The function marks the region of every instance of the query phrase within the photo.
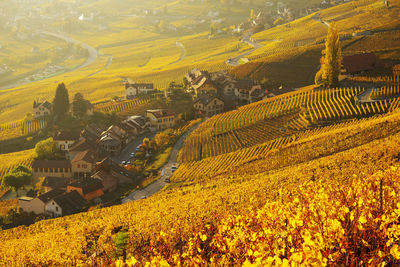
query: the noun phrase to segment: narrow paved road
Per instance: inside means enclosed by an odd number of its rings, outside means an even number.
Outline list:
[[[83,68],[89,65],[95,61],[98,55],[98,53],[96,49],[85,43],[72,38],[63,34],[50,32],[46,31],[41,31],[40,34],[43,34],[55,37],[61,39],[65,40],[66,42],[79,45],[88,51],[89,54],[87,60],[81,65],[75,69],[74,70],[74,71],[78,69]]]
[[[74,39],[68,36],[59,33],[55,33],[46,31],[42,31],[37,34],[41,34],[55,37],[59,39],[61,39],[67,42],[68,43],[77,44],[79,45],[88,51],[88,57],[85,62],[81,65],[69,71],[63,72],[62,74],[69,72],[75,71],[79,69],[83,68],[91,64],[97,59],[98,53],[96,49],[83,42]],[[31,83],[31,81],[25,81],[26,77],[10,83],[9,83],[0,87],[0,90],[3,90],[12,88],[24,85]],[[44,80],[49,78],[45,78],[41,80]],[[54,77],[53,75],[51,78]]]
[[[140,190],[136,190],[123,199],[121,202],[124,203],[137,200],[142,198],[146,198],[151,196],[159,191],[167,185],[166,179],[170,178],[172,175],[171,166],[178,166],[177,161],[179,151],[184,141],[188,135],[198,127],[202,123],[198,123],[198,124],[192,127],[191,129],[181,136],[175,144],[172,150],[170,155],[169,160],[162,169],[161,174],[162,177],[153,183],[144,188]]]
[[[132,159],[133,158],[129,155],[133,152],[136,153],[136,147],[143,143],[143,139],[146,138],[152,138],[154,137],[156,133],[152,132],[154,133],[147,133],[142,135],[138,137],[132,142],[127,145],[118,155],[112,157],[112,160],[117,163],[120,164],[121,164],[122,161],[128,161]]]
[[[251,38],[251,35],[254,34],[250,31],[249,31],[242,40],[242,42],[246,43],[253,47],[251,50],[233,58],[228,59],[226,62],[229,65],[234,66],[238,66],[239,64],[239,60],[244,57],[250,54],[256,50],[264,46],[262,46],[262,45]]]

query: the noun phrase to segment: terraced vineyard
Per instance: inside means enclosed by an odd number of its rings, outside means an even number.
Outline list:
[[[307,129],[323,125],[335,124],[340,121],[356,118],[361,118],[392,111],[399,107],[399,98],[384,98],[363,102],[358,102],[358,96],[364,92],[364,88],[357,88],[313,89],[309,88],[258,102],[242,107],[237,110],[215,116],[205,122],[186,139],[180,154],[180,160],[184,162],[198,160],[231,152],[244,148],[267,142],[282,137],[295,140],[297,136]],[[391,93],[399,90],[398,85],[390,87]],[[390,89],[381,89],[385,92]]]
[[[37,132],[42,129],[46,127],[47,127],[47,120],[43,118],[39,118],[41,119],[37,119],[30,121],[22,121],[24,120],[17,121],[10,123],[4,124],[0,124],[0,141],[14,138],[31,134]]]
[[[257,259],[266,264],[270,262],[304,265],[319,264],[343,265],[360,261],[377,263],[384,262],[397,263],[396,231],[398,223],[398,154],[400,150],[400,113],[394,113],[343,123],[333,126],[306,131],[302,137],[286,145],[268,144],[275,147],[265,154],[268,145],[257,147],[181,165],[171,179],[171,186],[148,199],[36,223],[30,226],[1,231],[0,261],[3,265],[12,266],[17,264],[38,265],[50,262],[61,265],[122,264],[121,260],[107,258],[116,251],[114,240],[120,231],[126,231],[128,240],[126,251],[129,256],[126,263],[143,262],[154,264],[186,265],[205,264],[215,261],[228,264],[251,262]],[[365,242],[377,244],[371,252]],[[323,244],[329,244],[341,250],[332,250]],[[347,244],[342,243],[345,236],[351,236]],[[281,258],[286,248],[288,252],[287,258]],[[238,164],[224,167],[237,159]],[[213,163],[213,169],[205,168]],[[288,236],[287,242],[279,242]]]
[[[27,150],[18,152],[5,154],[1,154],[0,161],[0,179],[11,170],[18,165],[22,165],[31,166],[33,159],[34,152],[32,148],[31,150]]]

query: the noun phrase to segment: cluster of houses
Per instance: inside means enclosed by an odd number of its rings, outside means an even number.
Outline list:
[[[289,22],[300,18],[323,9],[327,8],[347,2],[351,0],[335,0],[331,1],[323,0],[318,4],[318,3],[301,7],[293,7],[291,3],[280,1],[266,1],[263,8],[252,18],[237,24],[233,30],[233,33],[242,33],[248,30],[253,30],[258,27],[260,29],[268,29],[275,26],[273,23],[279,20],[283,23]]]
[[[32,164],[32,177],[34,185],[39,183],[45,193],[38,196],[19,197],[19,205],[23,211],[46,215],[54,217],[67,215],[81,211],[91,203],[101,203],[101,197],[104,193],[114,191],[120,183],[138,183],[136,175],[117,163],[111,160],[110,156],[118,154],[128,143],[144,133],[174,127],[178,119],[174,112],[167,110],[146,110],[146,116],[132,116],[118,124],[107,127],[99,124],[89,124],[81,131],[58,131],[53,138],[58,148],[65,153],[65,159],[55,160],[34,160]]]
[[[193,69],[185,75],[185,77],[189,85],[189,91],[193,97],[193,104],[195,109],[199,115],[210,117],[214,115],[234,108],[238,106],[262,100],[266,96],[268,92],[262,88],[260,83],[250,80],[243,79],[241,80],[236,80],[229,75],[226,71],[212,72],[213,73],[197,69]]]

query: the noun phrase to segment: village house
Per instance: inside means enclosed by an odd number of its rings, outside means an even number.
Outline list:
[[[96,143],[92,141],[87,140],[86,138],[82,138],[82,135],[80,140],[79,140],[69,147],[67,155],[67,159],[69,159],[70,160],[75,158],[77,154],[89,150],[97,156],[97,154]]]
[[[34,118],[37,118],[49,116],[51,113],[52,108],[52,104],[51,103],[47,101],[41,102],[37,102],[35,101],[33,105],[33,112]]]
[[[86,200],[76,191],[70,191],[70,192],[56,196],[53,199],[46,203],[45,208],[45,213],[53,218],[63,216],[70,215],[82,211],[88,204]]]
[[[202,116],[205,116],[210,117],[217,114],[222,113],[224,109],[224,102],[216,96],[210,95],[204,95],[204,96],[197,98],[194,102],[194,107],[198,114]]]
[[[101,134],[108,128],[105,126],[100,124],[96,124],[92,123],[92,124],[87,125],[83,131],[82,129],[81,136],[81,137],[86,139],[87,140],[95,143],[101,136]]]
[[[34,160],[32,164],[33,179],[33,183],[36,184],[39,180],[40,177],[50,176],[55,177],[61,177],[72,178],[71,162],[67,160]]]
[[[148,94],[154,92],[154,84],[152,83],[132,83],[126,82],[125,84],[126,94],[126,98],[129,99],[135,96],[143,94]]]
[[[34,198],[32,197],[20,197],[18,200],[19,207],[25,212],[33,212],[36,214],[44,214],[45,212],[45,207],[48,202],[55,197],[60,195],[64,193],[65,191],[59,189],[55,189],[50,191],[49,191]]]
[[[67,186],[72,180],[71,178],[61,177],[55,177],[47,176],[43,178],[43,181],[41,185],[46,193],[54,189],[60,189],[65,191],[67,187]]]
[[[148,110],[146,111],[146,115],[149,119],[152,126],[155,130],[161,130],[173,127],[176,125],[176,114],[173,112],[169,110],[162,109],[159,109],[155,110]]]
[[[99,170],[101,171],[98,171],[91,176],[92,178],[100,180],[102,182],[103,188],[102,187],[103,192],[114,192],[118,185],[118,178],[117,178],[110,173],[104,170]]]
[[[246,104],[261,100],[262,99],[264,95],[264,91],[262,90],[261,85],[250,80],[238,80],[236,84],[235,93],[235,95],[240,103],[242,104]]]
[[[71,161],[71,165],[73,176],[74,178],[78,178],[89,177],[96,162],[96,157],[94,153],[90,150],[86,150],[86,151],[79,152]]]
[[[186,74],[185,77],[189,84],[191,88],[194,92],[196,96],[198,96],[202,94],[209,94],[211,93],[216,94],[217,92],[217,88],[211,79],[210,74],[206,71],[202,71],[196,68]]]
[[[99,148],[102,150],[103,154],[110,154],[114,155],[120,152],[123,146],[129,142],[129,139],[126,131],[120,127],[116,125],[111,125],[107,130],[102,133],[100,138],[97,143],[98,143]]]
[[[128,183],[138,182],[137,179],[138,177],[133,173],[127,170],[123,167],[118,164],[118,163],[114,162],[111,158],[108,157],[97,163],[95,168],[94,169],[95,174],[100,171],[104,171],[107,173],[111,174],[112,176],[117,178],[119,184]]]
[[[233,95],[234,93],[236,82],[230,75],[228,75],[226,71],[218,71],[220,72],[216,72],[209,74],[211,75],[211,79],[217,88],[221,90],[221,93],[222,91],[224,95]]]
[[[102,180],[90,178],[85,178],[83,179],[72,183],[67,186],[67,192],[76,191],[85,199],[88,201],[91,201],[102,196],[104,194],[103,189],[103,185],[101,181]]]
[[[134,115],[136,116],[131,116],[127,119],[125,121],[130,124],[137,128],[137,135],[140,135],[144,133],[149,131],[149,128],[151,125],[149,118],[141,115]]]
[[[69,149],[74,143],[78,141],[80,137],[80,133],[76,131],[58,131],[53,138],[53,139],[57,145],[58,148],[62,151],[68,151]]]

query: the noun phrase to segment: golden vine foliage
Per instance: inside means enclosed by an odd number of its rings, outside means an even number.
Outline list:
[[[340,265],[387,262],[396,263],[398,222],[396,217],[400,178],[396,168],[400,149],[400,114],[396,112],[389,115],[345,123],[321,131],[313,130],[301,138],[279,148],[266,155],[244,162],[225,171],[216,170],[186,178],[180,176],[186,167],[182,165],[175,173],[170,187],[148,199],[51,220],[42,221],[28,227],[20,227],[0,232],[0,263],[5,266],[24,265],[52,265],[123,264],[112,256],[115,250],[114,239],[120,228],[128,229],[129,237],[127,251],[129,263],[139,261],[142,266],[146,261],[151,265],[163,263],[173,265],[180,262],[184,265],[223,263],[245,264],[258,262],[264,264],[296,263],[309,264],[313,262]],[[380,198],[380,183],[382,179],[382,202]],[[206,165],[197,165],[202,168]]]

